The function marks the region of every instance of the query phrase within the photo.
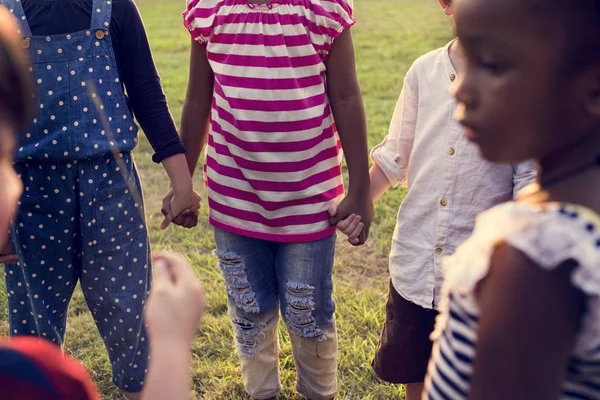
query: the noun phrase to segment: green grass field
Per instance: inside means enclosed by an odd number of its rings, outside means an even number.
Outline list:
[[[340,399],[383,399],[402,398],[402,388],[383,384],[372,373],[370,363],[376,347],[380,328],[384,318],[384,307],[387,284],[387,258],[397,211],[404,194],[403,190],[392,190],[378,202],[370,241],[365,247],[353,248],[340,238],[335,269],[337,312],[340,341],[339,369]],[[353,32],[357,53],[358,70],[368,117],[370,146],[377,144],[386,134],[387,126],[401,88],[404,75],[414,58],[446,43],[451,35],[449,22],[445,20],[434,0],[357,0],[355,6],[358,23]],[[246,399],[232,342],[232,333],[226,313],[226,291],[215,258],[210,254],[214,246],[211,229],[206,222],[207,210],[202,211],[202,222],[194,231],[171,228],[165,232],[159,231],[161,198],[168,187],[168,180],[161,167],[151,163],[151,147],[143,140],[135,153],[143,181],[147,215],[153,248],[180,252],[186,255],[204,282],[209,302],[208,311],[193,346],[193,397],[200,399]],[[189,36],[181,23],[182,0],[138,0],[173,114],[179,119],[187,83]],[[110,382],[110,369],[104,348],[81,295],[78,291],[71,306],[66,349],[86,365],[97,383],[105,399],[118,399],[118,393]],[[282,348],[280,357],[285,400],[298,398],[294,391],[294,368],[290,345],[283,326],[281,326]],[[7,334],[6,297],[3,283],[0,290],[0,334]],[[201,176],[199,172],[196,177],[197,188],[201,188]]]

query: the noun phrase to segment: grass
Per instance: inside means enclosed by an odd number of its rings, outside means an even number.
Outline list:
[[[376,214],[370,242],[362,248],[353,248],[340,238],[335,267],[335,292],[340,341],[339,367],[340,399],[387,399],[403,397],[402,388],[381,383],[371,371],[370,364],[384,317],[387,271],[387,258],[398,207],[404,195],[403,189],[389,191],[376,205]],[[385,136],[390,117],[402,86],[403,77],[413,60],[425,53],[446,43],[450,37],[449,23],[442,16],[434,0],[358,0],[355,5],[358,24],[353,30],[357,56],[358,73],[363,92],[369,126],[369,145],[374,146]],[[202,225],[191,231],[172,228],[164,232],[159,230],[161,199],[168,186],[168,180],[162,169],[151,162],[151,148],[144,139],[135,153],[144,185],[148,223],[151,228],[151,239],[154,249],[165,249],[185,254],[203,280],[208,294],[209,308],[193,346],[193,397],[200,399],[246,399],[241,380],[237,359],[232,344],[232,334],[226,312],[225,286],[211,252],[214,246],[211,230],[206,222],[207,210],[203,209]],[[138,4],[144,19],[155,57],[172,110],[177,119],[180,114],[187,83],[189,35],[181,25],[182,2],[178,0],[140,0]],[[72,303],[67,337],[66,350],[82,361],[89,369],[105,399],[118,399],[118,394],[110,382],[110,369],[103,345],[78,290]],[[281,364],[285,400],[298,398],[293,389],[295,376],[289,340],[281,326],[282,345]],[[0,316],[0,334],[8,334],[6,315]],[[6,295],[2,284],[0,291],[0,309],[6,310]],[[200,172],[196,178],[197,187],[201,187]]]

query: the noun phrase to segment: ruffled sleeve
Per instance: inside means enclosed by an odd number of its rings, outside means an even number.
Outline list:
[[[320,54],[326,57],[329,53],[335,39],[356,23],[353,13],[353,0],[311,0],[312,6],[313,16],[315,24],[311,30],[311,37],[313,44]]]
[[[186,9],[183,14],[184,25],[191,35],[193,40],[204,44],[208,42],[212,35],[215,18],[224,0],[188,0],[187,3]]]
[[[440,307],[441,313],[436,332],[440,332],[444,327],[447,316],[448,300],[450,293],[454,293],[474,303],[474,291],[477,284],[487,275],[492,254],[499,243],[504,242],[522,252],[543,269],[552,270],[573,259],[578,265],[572,272],[571,279],[572,285],[586,295],[587,305],[575,349],[575,355],[583,356],[596,351],[600,345],[600,217],[594,213],[581,207],[557,204],[543,207],[510,203],[495,208],[480,215],[477,221],[473,236],[460,247],[453,256],[447,258],[444,263],[445,280],[444,285],[444,299]]]

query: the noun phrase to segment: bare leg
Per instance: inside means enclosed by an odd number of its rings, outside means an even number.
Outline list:
[[[406,395],[405,400],[421,400],[422,394],[424,388],[424,384],[425,383],[422,382],[418,383],[413,383],[407,384],[405,385],[405,389]]]

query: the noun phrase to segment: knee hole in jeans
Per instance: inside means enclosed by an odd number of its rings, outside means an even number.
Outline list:
[[[324,334],[317,325],[313,313],[315,309],[314,294],[314,286],[296,282],[288,282],[286,295],[287,305],[285,316],[285,321],[288,328],[292,333],[304,338],[316,339],[318,341],[324,340]]]
[[[214,254],[219,258],[219,266],[223,273],[226,283],[228,294],[234,301],[237,307],[241,308],[244,312],[251,313],[260,313],[260,308],[257,299],[257,294],[253,291],[247,276],[244,262],[242,256],[236,254],[228,251],[215,251]]]
[[[264,335],[264,329],[266,328],[266,324],[253,322],[245,318],[237,318],[232,320],[234,328],[236,341],[236,346],[241,356],[251,359],[256,356],[258,343]]]

